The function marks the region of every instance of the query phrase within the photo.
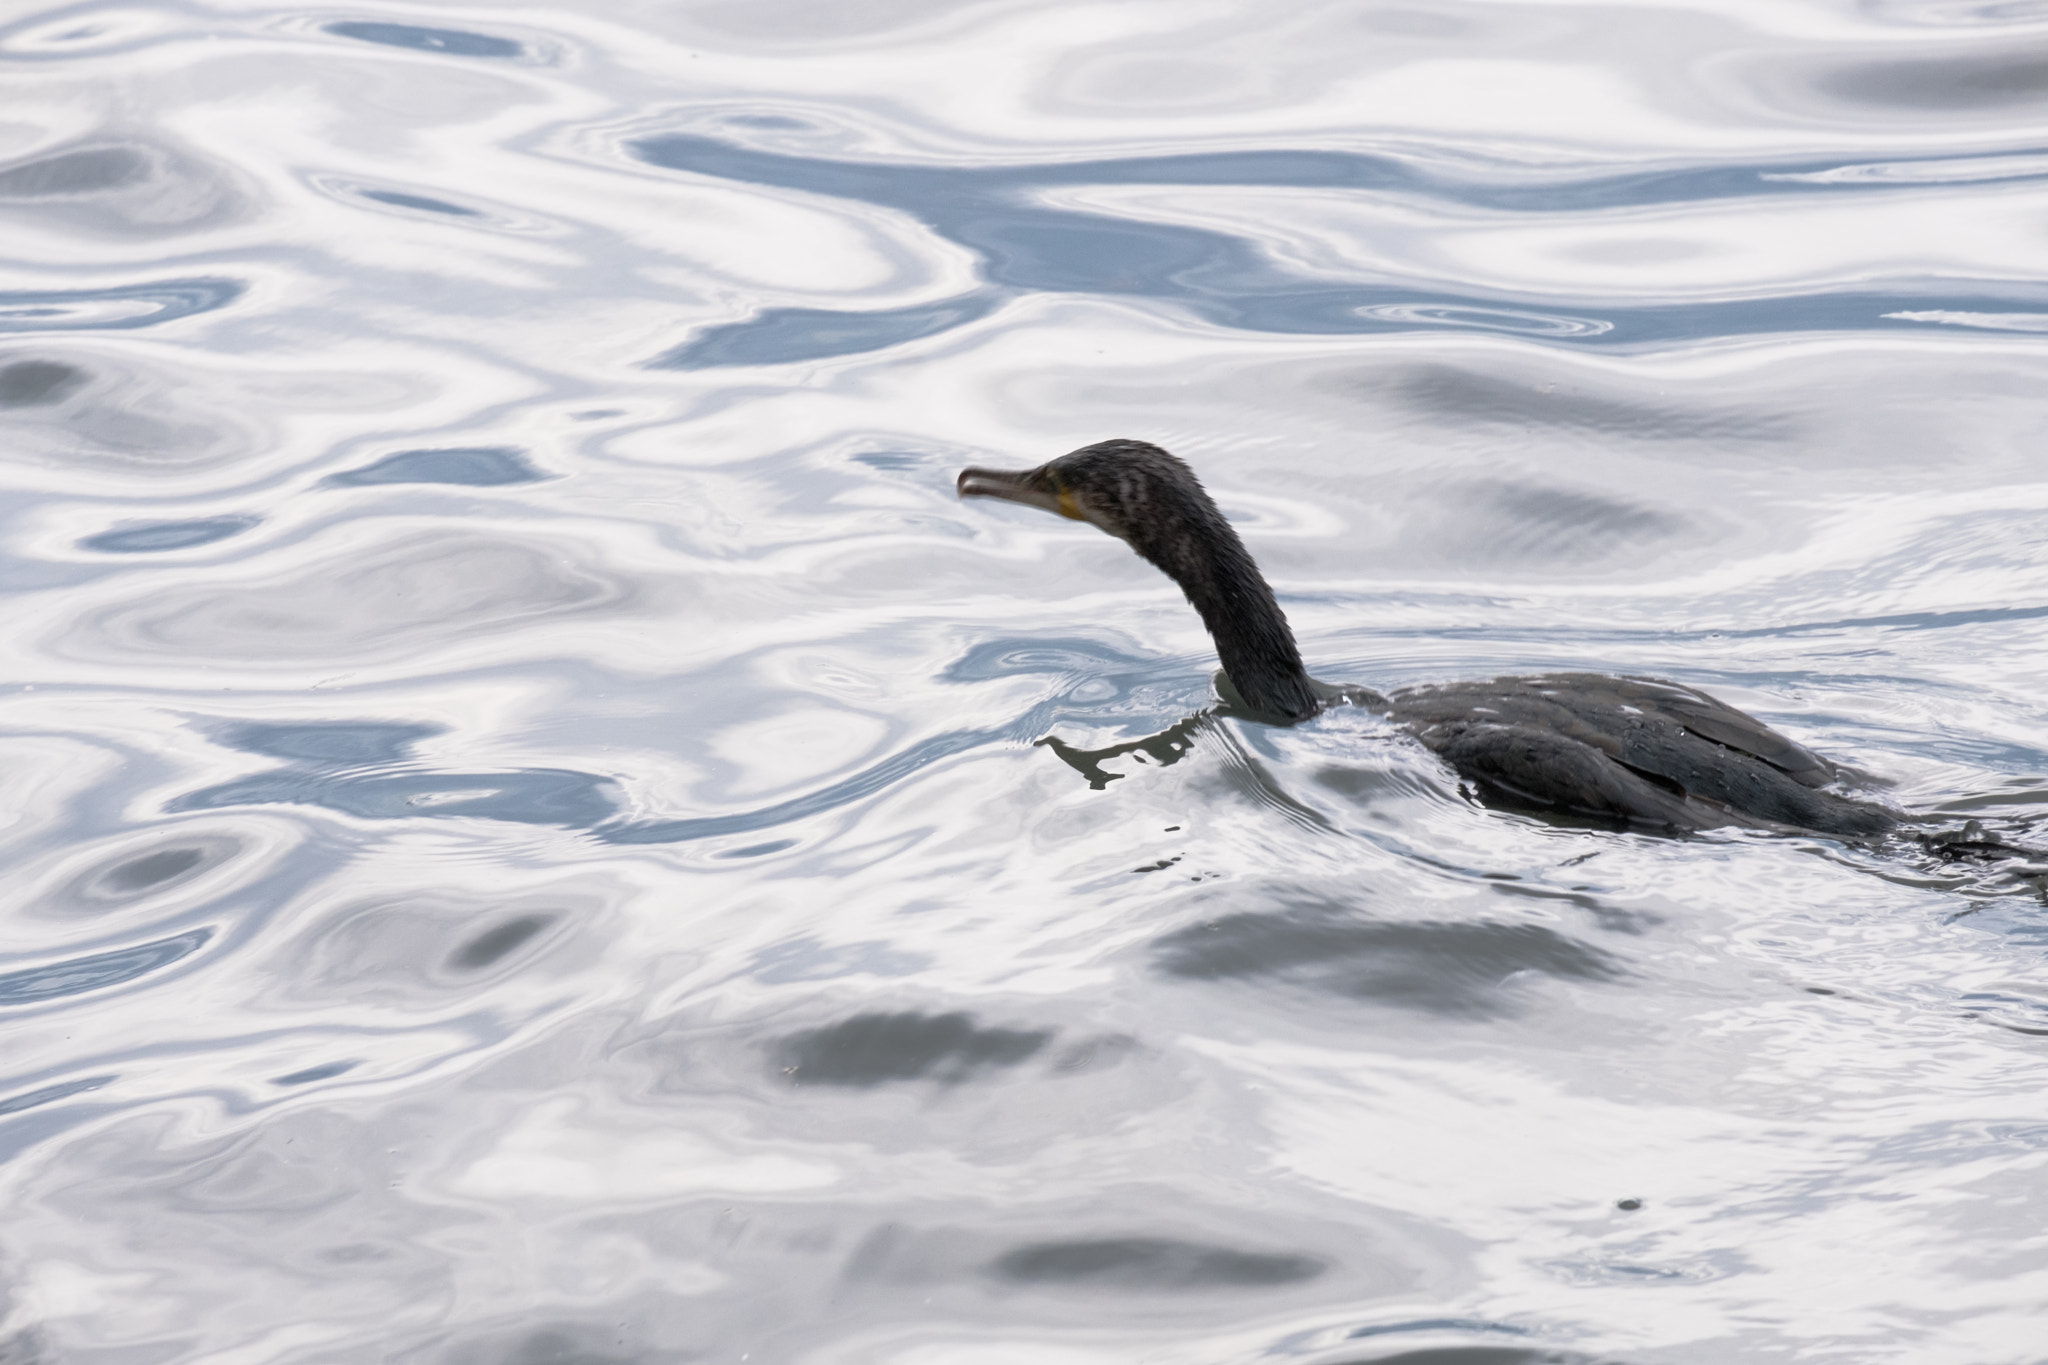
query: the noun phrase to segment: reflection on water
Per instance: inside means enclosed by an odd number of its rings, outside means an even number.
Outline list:
[[[913,1013],[860,1015],[824,1029],[802,1031],[782,1041],[783,1073],[793,1084],[865,1086],[932,1076],[945,1081],[964,1081],[978,1069],[1012,1066],[1036,1054],[1051,1036],[1049,1032],[977,1027],[969,1014],[957,1013],[930,1017]]]
[[[2043,708],[2048,7],[1972,0],[1884,0],[1848,7],[1287,4],[1235,11],[795,0],[464,11],[406,1],[363,12],[31,3],[0,16],[4,498],[6,943],[0,946],[0,1361],[888,1364],[1284,1360],[1313,1365],[1722,1365],[1737,1360],[2039,1365],[2048,1141]],[[953,497],[963,464],[1019,467],[1112,435],[1151,438],[1190,458],[1273,577],[1317,675],[1372,686],[1585,668],[1694,683],[1885,783],[1885,801],[1936,820],[1882,850],[1735,831],[1676,840],[1572,827],[1478,804],[1433,757],[1364,707],[1280,731],[1213,707],[1211,644],[1170,583],[1087,527]]]
[[[1619,974],[1610,955],[1540,924],[1351,922],[1316,908],[1265,915],[1237,914],[1178,931],[1160,941],[1158,961],[1167,974],[1199,980],[1239,978],[1285,981],[1299,991],[1318,991],[1440,1013],[1470,1015],[1504,1012],[1503,986],[1541,974],[1585,980],[1609,979]]]

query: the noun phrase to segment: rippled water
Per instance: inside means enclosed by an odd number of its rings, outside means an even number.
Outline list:
[[[1319,675],[1375,685],[1556,667],[1653,672],[1700,685],[1889,782],[1887,801],[2023,836],[2048,796],[2048,4],[2025,0],[1162,4],[701,1],[295,8],[19,1],[0,19],[0,406],[6,409],[5,959],[0,961],[0,1358],[10,1365],[757,1361],[831,1365],[1906,1362],[2048,1362],[2048,921],[2036,868],[1744,833],[1677,841],[1560,826],[1472,804],[1416,744],[1357,711],[1282,730],[1208,715],[1213,650],[1170,582],[1090,528],[952,494],[962,464],[1026,465],[1109,435],[1155,439],[1193,460],[1271,573]]]

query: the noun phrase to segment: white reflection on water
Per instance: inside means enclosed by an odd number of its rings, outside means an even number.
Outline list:
[[[1740,833],[1675,841],[1558,826],[1472,805],[1436,761],[1370,714],[1335,712],[1288,732],[1208,715],[1210,643],[1168,582],[1088,528],[953,497],[962,464],[1023,465],[1112,434],[1152,438],[1190,457],[1269,569],[1319,674],[1375,684],[1563,667],[1658,673],[1702,685],[1884,781],[1884,800],[2027,837],[2044,794],[2042,178],[2048,167],[2048,7],[2011,3],[1243,6],[709,3],[306,10],[86,3],[0,15],[0,410],[7,432],[0,580],[9,592],[0,937],[0,1360],[589,1365],[690,1358],[860,1365],[1289,1359],[1310,1365],[1959,1361],[2038,1365],[2048,1290],[2043,869]]]

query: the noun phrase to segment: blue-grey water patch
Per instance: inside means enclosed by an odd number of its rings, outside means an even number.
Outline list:
[[[1603,178],[1521,191],[1447,184],[1388,156],[1298,151],[1172,156],[1001,168],[864,163],[795,156],[684,133],[632,143],[632,152],[655,166],[830,195],[905,211],[972,252],[993,289],[1031,292],[1089,292],[1169,299],[1225,326],[1287,334],[1410,330],[1421,325],[1505,330],[1582,344],[1667,343],[1684,337],[1911,325],[1902,311],[2039,311],[2048,306],[2048,287],[2025,281],[1928,281],[1909,290],[1819,290],[1703,303],[1607,304],[1594,316],[1533,296],[1453,295],[1394,284],[1316,283],[1280,268],[1253,241],[1205,228],[1143,222],[1034,203],[1034,191],[1087,184],[1243,185],[1398,190],[1524,213],[1713,199],[1739,191],[1747,194],[1882,193],[1889,187],[1848,182],[1819,184],[1784,179],[1808,163],[1686,174]],[[746,324],[729,324],[652,362],[670,368],[860,353],[969,322],[989,307],[989,296],[876,316],[871,322],[804,309],[771,311]]]
[[[115,1075],[99,1075],[62,1082],[6,1096],[0,1098],[0,1115],[17,1113],[78,1095],[98,1091],[119,1078]]]
[[[522,450],[511,447],[460,447],[401,451],[358,468],[330,475],[326,483],[342,486],[419,483],[440,483],[476,486],[494,486],[538,481],[548,476],[533,467]]]
[[[969,298],[944,303],[868,313],[817,309],[771,309],[748,321],[715,327],[649,362],[655,369],[689,369],[725,365],[777,364],[871,351],[937,334],[965,324],[989,312],[994,301],[988,298]]]
[[[245,287],[238,281],[208,278],[83,290],[0,290],[0,332],[41,332],[95,330],[125,330],[156,326],[225,307],[241,296]]]
[[[146,179],[152,170],[146,158],[134,148],[117,146],[72,150],[13,165],[0,171],[0,199],[29,199],[93,193]]]
[[[321,806],[363,819],[470,818],[592,829],[616,815],[617,805],[610,795],[611,782],[599,776],[574,771],[538,769],[497,772],[335,772],[318,770],[256,775],[178,796],[167,803],[167,809],[178,812],[280,804]]]
[[[510,39],[471,31],[381,21],[356,20],[330,23],[326,26],[327,32],[365,42],[460,56],[494,58],[517,57],[525,51],[522,45]]]
[[[404,760],[418,744],[444,732],[444,727],[435,724],[324,720],[299,722],[242,722],[210,727],[212,737],[225,746],[239,751],[313,764],[354,764],[395,763]]]
[[[360,197],[385,205],[457,217],[479,217],[478,211],[443,199],[401,191],[363,188],[358,191]]]
[[[755,809],[703,817],[629,819],[606,824],[593,831],[599,839],[616,844],[682,843],[771,828],[835,810],[884,791],[919,770],[1007,737],[1003,731],[962,731],[933,736],[841,780],[801,796]]]
[[[207,943],[213,935],[210,929],[200,929],[119,950],[82,956],[37,967],[0,973],[0,1006],[34,1004],[124,984],[178,962]]]
[[[135,554],[182,549],[213,543],[239,534],[260,524],[260,518],[249,515],[225,515],[191,520],[148,523],[117,528],[80,539],[79,548],[108,553]]]
[[[361,1063],[357,1060],[345,1060],[322,1064],[273,1078],[271,1084],[282,1087],[290,1087],[310,1084],[329,1079],[348,1073]]]

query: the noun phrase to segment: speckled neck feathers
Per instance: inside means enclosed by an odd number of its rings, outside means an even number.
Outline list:
[[[1320,709],[1287,619],[1244,544],[1186,464],[1160,448],[1140,441],[1114,440],[1084,448],[1058,462],[1064,480],[1115,511],[1115,524],[1107,527],[1179,584],[1212,635],[1223,669],[1247,704],[1262,714],[1292,722]]]

